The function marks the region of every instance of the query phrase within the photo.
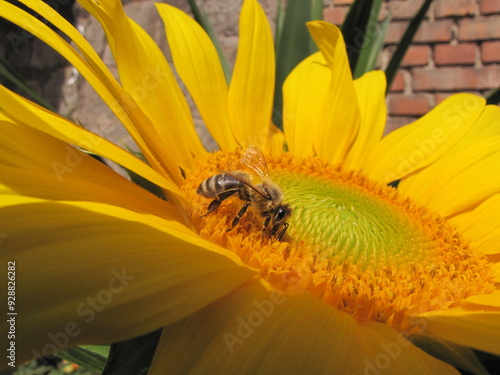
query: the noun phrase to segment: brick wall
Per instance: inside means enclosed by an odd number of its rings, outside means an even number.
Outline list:
[[[456,92],[470,92],[484,95],[500,85],[500,0],[435,0],[431,6],[424,21],[414,39],[414,43],[410,48],[392,85],[388,98],[389,119],[388,130],[398,127],[411,121],[427,112],[446,97]],[[380,18],[384,18],[387,13],[391,13],[391,23],[389,27],[385,46],[378,65],[384,69],[396,45],[401,38],[411,17],[416,14],[423,0],[386,0],[383,5]],[[353,0],[331,0],[325,11],[325,19],[338,25],[342,22]]]

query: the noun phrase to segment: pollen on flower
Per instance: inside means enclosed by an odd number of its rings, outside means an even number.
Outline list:
[[[215,153],[188,174],[182,189],[193,203],[187,210],[193,224],[201,236],[237,254],[246,265],[258,271],[259,276],[284,293],[309,292],[333,307],[349,313],[359,321],[378,321],[410,334],[418,330],[410,321],[409,316],[423,312],[449,308],[465,297],[493,292],[492,271],[487,259],[472,248],[448,222],[425,208],[399,196],[397,190],[370,180],[360,172],[346,171],[340,166],[331,165],[316,158],[298,159],[287,153],[267,158],[272,180],[283,190],[285,202],[293,208],[293,214],[289,221],[290,226],[281,242],[262,232],[263,218],[252,206],[241,218],[237,226],[230,230],[232,221],[244,203],[235,195],[227,199],[213,212],[203,217],[211,200],[196,194],[198,186],[207,178],[225,171],[242,170],[239,151]]]

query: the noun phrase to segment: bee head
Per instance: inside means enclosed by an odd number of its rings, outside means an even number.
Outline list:
[[[284,229],[278,234],[278,241],[282,237],[288,227],[288,223],[285,221],[291,216],[292,212],[292,208],[287,204],[283,204],[278,206],[275,211],[272,217],[272,229],[271,234],[274,236],[283,225]]]

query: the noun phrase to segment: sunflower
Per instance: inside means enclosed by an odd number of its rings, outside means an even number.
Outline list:
[[[164,56],[146,33],[127,17],[119,1],[80,2],[101,23],[118,66],[119,82],[109,72],[84,37],[42,1],[20,1],[42,16],[46,23],[4,0],[0,2],[0,14],[53,47],[80,71],[132,136],[146,162],[98,135],[1,87],[0,92],[2,137],[0,151],[2,263],[15,279],[14,298],[9,306],[14,322],[14,350],[17,362],[83,343],[110,343],[164,328],[149,373],[292,374],[455,374],[457,366],[474,373],[486,373],[472,350],[500,354],[500,255],[500,175],[500,109],[471,94],[454,94],[420,119],[382,138],[386,118],[384,73],[372,71],[353,82],[340,29],[319,20],[307,25],[320,51],[300,62],[283,85],[283,132],[271,123],[275,68],[272,35],[264,13],[255,0],[245,0],[241,11],[239,48],[231,82],[227,85],[215,49],[202,29],[184,13],[166,4],[156,5],[164,22],[175,67],[221,151],[208,153],[197,136],[186,100]],[[223,200],[217,210],[207,213],[211,200],[197,193],[202,182],[226,171],[239,171],[249,146],[263,150],[271,178],[283,195],[282,203],[293,210],[281,239],[263,227],[263,215],[252,206],[245,214],[238,213],[245,202],[236,195]],[[96,154],[113,161],[161,188],[166,199],[161,199],[109,169],[79,149]],[[243,169],[255,185],[258,177]],[[63,32],[73,45],[53,31]],[[2,338],[8,334],[3,323]]]

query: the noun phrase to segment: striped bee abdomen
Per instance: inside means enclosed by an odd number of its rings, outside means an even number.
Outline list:
[[[220,173],[222,174],[215,175],[208,178],[201,183],[197,190],[197,194],[209,198],[215,198],[220,194],[230,190],[240,190],[245,184],[243,181],[244,179],[245,183],[248,178],[243,173],[241,177],[240,174],[242,173],[235,173],[232,175],[225,173]]]

